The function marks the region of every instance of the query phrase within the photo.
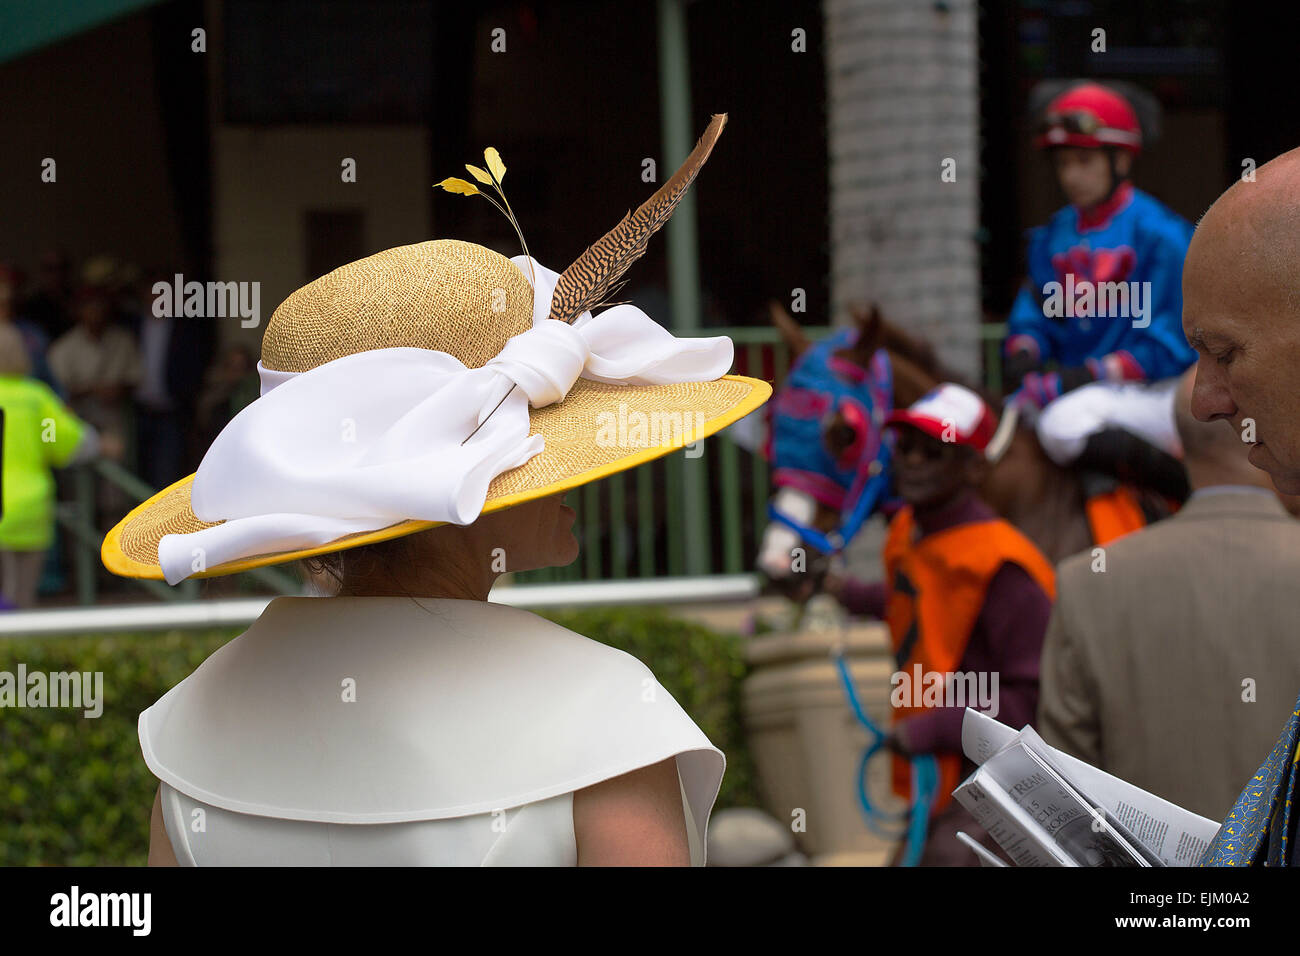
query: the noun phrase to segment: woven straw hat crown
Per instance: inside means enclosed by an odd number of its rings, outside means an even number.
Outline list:
[[[469,367],[480,367],[501,351],[508,339],[532,327],[533,291],[527,277],[513,262],[488,248],[464,241],[443,239],[389,249],[343,266],[296,290],[276,309],[264,333],[261,360],[266,369],[300,373],[344,356],[368,350],[396,347],[416,347],[449,353]]]

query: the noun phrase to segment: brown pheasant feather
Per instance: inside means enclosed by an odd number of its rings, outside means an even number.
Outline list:
[[[645,253],[650,237],[666,223],[709,156],[727,120],[727,114],[716,114],[694,149],[674,175],[648,200],[635,211],[628,213],[618,225],[590,247],[562,273],[554,290],[549,318],[569,322],[598,305],[611,291],[611,287],[628,268]]]

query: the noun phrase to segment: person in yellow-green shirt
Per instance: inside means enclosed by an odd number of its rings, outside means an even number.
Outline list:
[[[55,486],[52,469],[90,459],[101,451],[98,432],[75,415],[46,384],[29,376],[30,362],[19,331],[10,323],[0,323],[0,410],[2,414],[3,442],[0,468],[0,597],[6,607],[28,608],[35,604],[37,586],[46,551],[52,545],[54,529]]]

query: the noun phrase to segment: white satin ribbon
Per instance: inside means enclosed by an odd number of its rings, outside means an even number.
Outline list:
[[[614,384],[652,385],[714,380],[729,371],[734,349],[727,336],[678,339],[635,306],[621,304],[595,315],[585,312],[571,324],[547,319],[558,274],[531,260],[535,279],[533,327],[509,339],[500,353],[479,369],[471,369],[446,352],[410,347],[378,349],[348,355],[301,373],[275,372],[258,364],[262,396],[238,413],[218,436],[201,461],[191,488],[191,506],[198,519],[224,523],[192,533],[163,535],[157,551],[167,583],[175,584],[194,573],[239,558],[322,545],[349,533],[377,530],[407,519],[469,524],[481,514],[490,482],[499,474],[522,465],[545,449],[542,435],[529,436],[529,406],[541,408],[563,399],[578,377]],[[528,256],[511,259],[528,278]]]

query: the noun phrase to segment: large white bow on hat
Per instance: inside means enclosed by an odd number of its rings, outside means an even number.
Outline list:
[[[558,274],[531,260],[535,279],[533,327],[509,340],[498,355],[476,370],[446,352],[410,347],[378,349],[348,355],[298,374],[259,368],[262,396],[234,416],[206,452],[191,486],[191,508],[198,519],[224,523],[192,533],[163,535],[157,551],[167,583],[175,584],[194,573],[239,558],[324,545],[346,534],[377,530],[408,519],[467,524],[479,517],[492,479],[543,452],[544,437],[530,434],[529,406],[542,407],[563,399],[578,377],[614,384],[652,385],[715,380],[730,369],[734,347],[727,336],[678,339],[635,306],[621,303],[596,315],[586,311],[570,324],[547,318]],[[528,256],[511,259],[528,276]]]

